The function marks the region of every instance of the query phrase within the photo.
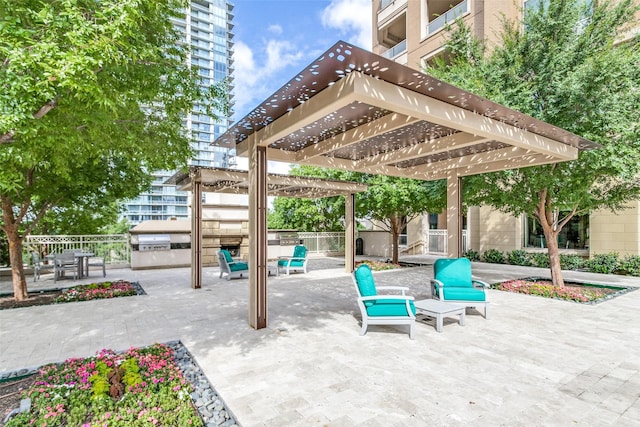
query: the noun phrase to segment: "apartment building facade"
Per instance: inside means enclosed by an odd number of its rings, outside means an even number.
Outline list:
[[[423,70],[425,64],[439,55],[446,55],[444,48],[447,33],[446,25],[459,18],[463,19],[477,37],[486,41],[489,48],[499,42],[496,36],[501,24],[501,17],[518,18],[528,7],[536,7],[542,0],[373,0],[373,52],[418,70]],[[564,227],[559,238],[559,246],[562,252],[588,256],[598,253],[616,252],[622,255],[640,255],[640,201],[629,202],[626,209],[616,213],[602,210],[575,218]],[[534,218],[526,215],[515,217],[497,211],[487,206],[469,207],[464,223],[466,231],[466,248],[482,252],[494,248],[503,251],[522,249],[546,252],[546,243],[540,227]],[[412,254],[429,252],[428,234],[430,229],[446,229],[446,215],[431,213],[411,222],[407,228],[407,244]],[[640,29],[640,25],[625,33],[625,40],[637,35]]]
[[[197,67],[204,86],[227,79],[232,85],[233,71],[233,3],[223,0],[192,0],[187,8],[183,19],[175,20],[174,24],[184,36],[184,41],[191,46],[190,64]],[[149,220],[187,219],[189,216],[188,193],[176,190],[176,186],[163,184],[176,171],[153,171],[153,184],[149,191],[141,194],[136,198],[125,203],[125,211],[123,215],[133,225]],[[203,106],[196,106],[192,112],[185,117],[184,122],[185,131],[193,134],[194,138],[193,147],[195,154],[189,165],[215,167],[229,167],[235,165],[235,151],[231,149],[210,145],[214,140],[225,132],[232,121],[225,117],[218,121],[205,114]],[[229,102],[233,106],[233,98]]]

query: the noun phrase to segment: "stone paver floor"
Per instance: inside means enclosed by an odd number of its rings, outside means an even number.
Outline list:
[[[139,281],[149,295],[0,311],[0,372],[93,354],[104,347],[118,350],[179,339],[185,344],[242,426],[405,426],[410,425],[475,426],[590,425],[634,426],[640,424],[640,292],[635,291],[598,305],[585,305],[490,290],[491,314],[489,321],[473,311],[467,315],[466,326],[459,326],[455,319],[446,319],[443,332],[437,333],[432,323],[417,324],[415,341],[402,328],[371,326],[366,336],[359,336],[359,316],[352,282],[339,259],[311,259],[309,273],[269,278],[269,328],[257,331],[248,327],[248,279],[219,280],[217,268],[205,268],[203,289],[191,290],[189,268],[158,270],[108,270],[107,278]],[[377,284],[405,284],[417,299],[429,297],[430,266],[375,273]],[[474,277],[488,281],[544,274],[546,270],[474,263]],[[591,278],[610,283],[640,285],[639,279],[571,273],[568,278]],[[37,282],[37,287],[53,287],[52,279]],[[11,283],[3,281],[0,286],[5,292]],[[71,279],[57,284],[73,285]]]

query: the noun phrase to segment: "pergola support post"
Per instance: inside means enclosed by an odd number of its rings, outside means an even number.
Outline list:
[[[462,179],[455,170],[447,173],[447,251],[448,258],[457,258],[462,256]]]
[[[191,269],[192,281],[191,279],[192,288],[197,289],[201,288],[202,284],[202,184],[200,180],[194,180],[192,184],[192,202],[191,206],[192,210],[191,231]]]
[[[355,194],[347,194],[345,197],[345,271],[349,273],[353,272],[355,268],[355,253],[354,249],[355,245]]]
[[[259,147],[255,137],[251,137],[249,143],[249,169],[248,173],[249,183],[249,294],[249,325],[255,329],[261,329],[267,327],[267,278],[268,272],[267,263],[267,160],[266,147]]]

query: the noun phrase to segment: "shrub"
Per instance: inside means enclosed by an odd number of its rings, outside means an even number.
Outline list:
[[[581,257],[577,255],[570,255],[560,254],[560,262],[562,270],[576,270],[582,268],[585,264],[585,260]]]
[[[621,272],[627,275],[636,276],[640,276],[640,256],[636,255],[631,255],[625,257],[620,263],[620,268],[619,266]]]
[[[520,249],[516,249],[508,253],[508,260],[509,264],[523,266],[527,266],[531,265],[531,261],[528,253],[524,250]]]
[[[590,271],[596,273],[611,274],[619,268],[619,263],[618,254],[614,252],[606,254],[596,254],[587,262],[587,266]]]
[[[472,249],[468,249],[463,255],[463,257],[465,257],[469,259],[471,261],[480,261],[480,254],[476,251]]]
[[[504,254],[500,251],[496,249],[487,249],[483,254],[482,258],[484,262],[491,263],[504,264],[505,262]]]
[[[549,268],[550,264],[549,257],[547,253],[533,253],[535,254],[531,254],[531,260],[533,265],[537,267],[544,268]]]

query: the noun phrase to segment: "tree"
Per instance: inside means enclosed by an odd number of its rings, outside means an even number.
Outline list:
[[[574,216],[603,208],[617,210],[640,195],[640,53],[638,37],[625,43],[614,45],[621,33],[632,21],[637,8],[630,0],[623,0],[613,5],[608,2],[582,2],[551,0],[525,12],[523,23],[503,20],[499,44],[488,54],[483,42],[473,38],[469,29],[462,24],[456,26],[447,44],[452,62],[438,61],[426,71],[451,83],[601,144],[603,148],[579,153],[578,160],[545,166],[531,167],[465,178],[465,196],[467,204],[487,204],[513,215],[527,213],[534,216],[541,225],[547,243],[553,284],[563,285],[557,238],[564,225]]]
[[[412,219],[425,212],[440,212],[446,205],[446,190],[444,181],[428,182],[410,179],[365,174],[312,167],[304,166],[292,168],[291,174],[360,182],[369,185],[367,192],[356,194],[356,212],[358,217],[373,220],[392,235],[392,258],[394,263],[398,263],[398,239],[401,232]],[[344,196],[320,199],[291,199],[275,198],[271,226],[278,224],[280,228],[304,229],[306,231],[320,230],[325,231],[344,230]]]
[[[342,195],[315,199],[276,197],[273,202],[273,209],[269,214],[268,222],[269,228],[278,229],[294,229],[312,232],[327,231],[343,231],[345,226],[344,218],[345,208],[345,199]],[[290,175],[342,180],[352,180],[352,173],[303,165],[297,165],[292,167],[290,171]]]
[[[0,0],[0,79],[3,89],[0,94],[0,201],[2,212],[0,229],[7,235],[15,299],[22,300],[28,296],[22,261],[22,241],[54,207],[59,212],[104,212],[118,200],[134,197],[151,183],[150,171],[183,167],[191,155],[190,138],[183,130],[183,118],[198,104],[203,114],[214,115],[227,113],[225,85],[209,85],[201,79],[196,68],[190,68],[186,62],[188,51],[171,19],[184,13],[187,2],[179,0],[84,0],[54,2]]]
[[[370,219],[374,220],[392,235],[392,263],[398,263],[399,255],[399,236],[408,223],[422,214],[428,212],[440,212],[446,205],[446,184],[444,180],[430,182],[404,178],[392,177],[380,175],[367,175],[364,180],[369,186],[367,191],[357,196],[356,210],[359,214]]]

